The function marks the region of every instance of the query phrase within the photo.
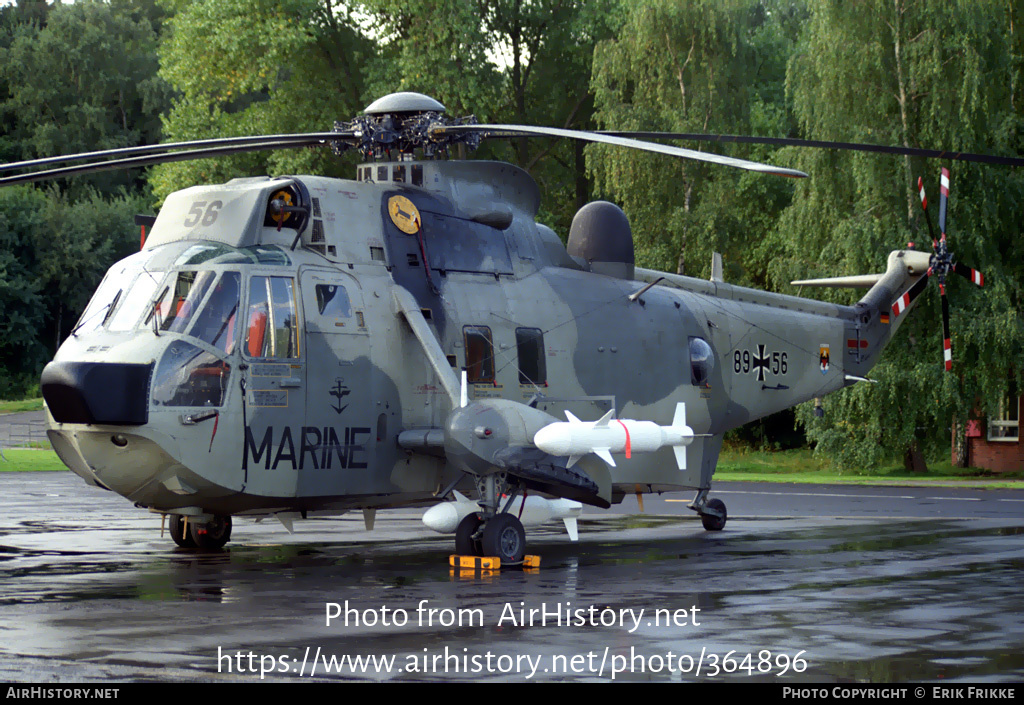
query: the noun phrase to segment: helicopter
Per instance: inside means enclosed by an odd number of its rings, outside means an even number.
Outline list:
[[[459,503],[445,531],[455,530],[455,553],[522,562],[527,546],[522,507],[567,500],[606,509],[631,494],[696,491],[690,506],[710,532],[727,524],[726,505],[708,495],[725,432],[758,418],[863,381],[933,275],[941,279],[946,346],[950,350],[944,277],[952,271],[982,285],[981,273],[955,261],[945,242],[946,182],[942,190],[940,229],[932,254],[908,248],[891,252],[884,273],[795,283],[867,288],[859,303],[846,306],[726,284],[718,256],[708,280],[637,268],[628,218],[618,206],[602,201],[588,203],[574,217],[566,246],[551,228],[536,221],[540,191],[528,173],[507,163],[448,159],[453,146],[475,148],[482,139],[523,135],[583,139],[787,177],[807,176],[798,171],[653,142],[665,133],[602,133],[516,125],[480,125],[472,118],[448,118],[443,104],[421,93],[388,94],[328,132],[218,139],[130,148],[0,165],[0,171],[103,158],[92,162],[0,178],[1,185],[253,150],[319,146],[362,154],[354,181],[312,175],[235,178],[223,184],[194,186],[168,195],[140,250],[110,268],[75,327],[41,375],[50,442],[63,463],[88,484],[113,491],[168,521],[173,542],[186,549],[221,549],[230,539],[233,516],[275,516],[285,524],[317,514],[362,511],[369,530],[379,509]]]

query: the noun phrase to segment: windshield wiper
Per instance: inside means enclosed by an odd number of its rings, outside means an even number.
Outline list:
[[[124,289],[118,291],[112,301],[102,307],[87,318],[82,320],[71,332],[70,335],[77,337],[77,331],[79,330],[98,315],[106,310],[106,314],[99,325],[101,327],[106,324],[112,313]]]
[[[159,337],[160,316],[158,312],[158,308],[161,304],[163,299],[169,290],[170,286],[166,286],[160,294],[153,302],[151,308],[150,313],[146,320],[147,324],[151,319],[153,322],[153,330],[155,335]]]

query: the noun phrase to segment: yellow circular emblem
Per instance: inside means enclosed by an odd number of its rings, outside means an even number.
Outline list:
[[[400,195],[396,195],[389,198],[388,209],[389,213],[394,224],[403,232],[409,234],[415,234],[421,229],[421,219],[419,211],[413,203],[406,197]]]

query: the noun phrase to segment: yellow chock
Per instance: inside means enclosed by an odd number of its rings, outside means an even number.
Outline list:
[[[467,556],[452,554],[449,558],[450,567],[464,571],[496,571],[502,568],[501,558],[495,557],[489,557]],[[507,565],[508,568],[519,567],[523,569],[534,570],[539,568],[541,560],[540,556],[534,555],[525,555],[521,564]]]
[[[450,566],[454,568],[478,570],[499,570],[501,566],[500,558],[496,557],[463,556],[454,554],[450,556]]]

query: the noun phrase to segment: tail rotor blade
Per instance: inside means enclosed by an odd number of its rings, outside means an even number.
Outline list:
[[[940,189],[940,201],[939,228],[941,233],[941,237],[944,241],[946,233],[946,218],[947,202],[949,194],[950,184],[950,171],[946,168],[942,168],[941,172]]]
[[[900,296],[896,300],[892,305],[892,311],[893,317],[897,317],[908,308],[913,301],[923,292],[927,285],[928,281],[928,276],[923,276],[909,288]]]
[[[963,277],[967,279],[979,287],[984,287],[984,275],[979,271],[958,262],[953,265],[953,271]]]
[[[940,285],[940,292],[942,308],[943,326],[943,348],[944,368],[948,373],[952,370],[951,338],[950,331],[949,307],[944,285]]]
[[[937,246],[937,243],[934,230],[927,207],[927,200],[923,184],[923,179],[919,176],[918,183],[918,188],[922,207],[929,232],[931,238],[933,243],[933,248]]]

